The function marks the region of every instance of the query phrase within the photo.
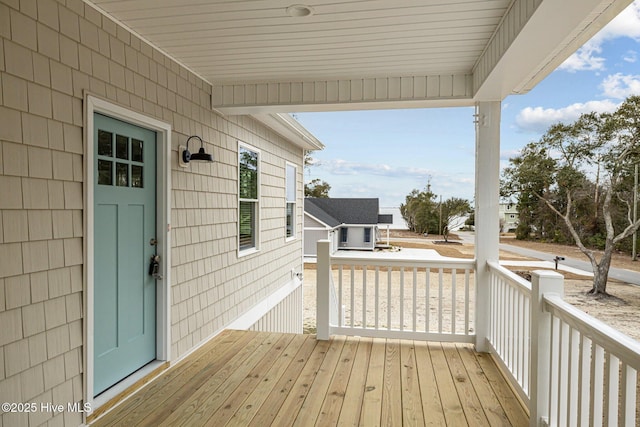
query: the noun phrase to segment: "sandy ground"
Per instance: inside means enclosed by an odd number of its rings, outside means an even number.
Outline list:
[[[632,337],[640,341],[640,330],[637,326],[640,321],[640,287],[611,280],[608,284],[608,291],[614,298],[595,300],[585,294],[591,287],[591,279],[574,274],[565,274],[565,299],[580,309]],[[395,232],[391,239],[411,238],[410,242],[399,242],[395,244],[408,248],[435,249],[440,255],[459,258],[473,258],[473,245],[454,243],[450,244],[434,243],[440,240],[439,236],[430,236],[426,238],[409,232]],[[304,302],[305,332],[315,332],[316,273],[314,264],[306,264],[304,274]],[[437,274],[432,272],[430,276],[429,330],[437,332],[438,326],[437,321],[439,306],[437,295],[439,286]],[[561,250],[568,255],[577,258],[584,257],[576,248],[531,242],[521,242],[507,237],[509,244],[516,244],[538,250],[556,253]],[[363,319],[362,308],[362,272],[358,270],[354,276],[354,324],[361,324]],[[628,255],[615,254],[613,262],[614,267],[640,271],[640,262],[633,262]],[[350,323],[350,272],[346,270],[343,282],[343,305],[346,305],[345,319]],[[366,321],[370,324],[375,323],[373,292],[369,289],[366,300]],[[443,331],[451,329],[451,297],[444,302],[443,309],[444,320]],[[426,322],[426,303],[418,304],[415,316],[419,331],[422,324],[422,331]],[[413,327],[413,306],[405,306],[403,327],[410,329]],[[399,275],[396,271],[392,277],[393,292],[390,301],[399,301]],[[464,308],[458,305],[456,312],[456,330],[465,326]],[[443,283],[443,296],[451,295],[451,277],[445,273]],[[413,287],[411,274],[405,274],[405,296],[411,295]],[[500,259],[519,260],[526,260],[525,257],[501,251]],[[387,315],[387,303],[383,301],[381,305],[382,311],[378,323],[386,325]],[[458,273],[456,291],[459,298],[465,292],[464,284]],[[392,328],[399,325],[399,310],[396,306],[392,316]],[[386,295],[386,272],[382,279],[382,295]],[[372,284],[374,271],[367,271],[367,283]],[[469,322],[466,326],[473,331],[473,311],[471,311]],[[418,278],[418,283],[423,284],[426,279],[423,272]],[[508,267],[514,270],[527,270],[521,267]],[[334,270],[334,282],[338,282],[337,276],[338,272]],[[473,296],[475,291],[472,287],[469,294]]]

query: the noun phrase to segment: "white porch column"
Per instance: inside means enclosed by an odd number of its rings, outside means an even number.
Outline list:
[[[499,100],[490,102],[479,102],[476,107],[476,133],[475,196],[475,256],[477,261],[476,282],[476,350],[480,352],[488,352],[488,347],[486,340],[489,330],[489,280],[487,261],[499,261],[499,195],[500,141],[500,122],[501,104]]]
[[[316,296],[317,300],[316,305],[316,338],[319,340],[328,340],[330,337],[330,307],[331,265],[330,257],[331,255],[331,242],[328,240],[318,240],[317,245],[317,262],[316,266],[317,270]]]

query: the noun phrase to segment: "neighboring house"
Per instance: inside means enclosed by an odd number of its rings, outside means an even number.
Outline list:
[[[517,205],[514,203],[508,202],[510,203],[500,203],[499,208],[499,216],[500,226],[501,232],[510,232],[515,231],[518,225],[518,216]]]
[[[333,250],[344,249],[373,250],[379,237],[379,224],[391,224],[393,220],[393,215],[379,215],[379,200],[375,198],[305,198],[304,242],[304,256],[316,256],[316,242],[321,239],[329,239],[332,243]]]

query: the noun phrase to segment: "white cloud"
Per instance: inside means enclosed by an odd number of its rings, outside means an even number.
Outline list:
[[[336,175],[371,175],[393,177],[415,177],[422,178],[430,176],[431,172],[425,168],[405,167],[397,167],[384,164],[379,164],[358,162],[354,162],[341,159],[334,159],[323,162],[321,166],[330,173]]]
[[[628,37],[640,41],[640,0],[636,0],[624,10],[606,26],[590,40],[566,60],[559,68],[566,71],[573,72],[585,70],[599,71],[605,69],[605,59],[599,55],[602,53],[602,44],[606,41],[622,37]]]
[[[584,103],[576,103],[563,108],[556,109],[552,108],[534,107],[528,107],[523,109],[516,118],[516,123],[519,128],[524,131],[539,133],[543,133],[550,125],[560,122],[567,123],[574,121],[583,113],[596,112],[600,113],[605,112],[613,112],[620,105],[608,100],[601,101],[591,101]]]
[[[637,60],[637,52],[633,50],[630,50],[626,52],[627,53],[623,56],[623,60],[626,62],[631,63],[635,63]]]
[[[559,69],[571,72],[582,71],[598,71],[606,69],[604,66],[605,60],[602,56],[596,56],[602,52],[601,45],[602,44],[589,41],[573,54],[558,67]]]
[[[621,73],[616,73],[618,74],[610,75],[605,78],[601,84],[604,96],[616,99],[624,99],[631,95],[640,95],[640,75],[624,75]]]

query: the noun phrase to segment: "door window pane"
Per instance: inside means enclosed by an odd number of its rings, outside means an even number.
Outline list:
[[[102,130],[98,130],[98,155],[112,157],[113,155],[112,140],[112,136],[113,136],[111,132],[104,131]]]
[[[128,138],[125,136],[120,135],[116,135],[116,156],[117,158],[126,160],[129,158],[128,153]]]
[[[128,168],[128,164],[122,163],[116,163],[116,185],[118,186],[122,186],[126,187],[129,186]]]
[[[132,150],[131,156],[133,161],[138,162],[143,162],[143,141],[138,140],[136,139],[132,139],[131,144],[131,152]]]
[[[98,185],[113,185],[113,181],[112,162],[104,160],[98,160]]]
[[[143,168],[142,166],[132,165],[131,168],[131,186],[134,187],[139,188],[143,188]]]

